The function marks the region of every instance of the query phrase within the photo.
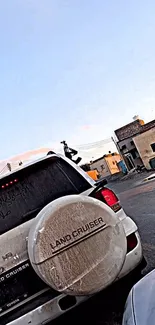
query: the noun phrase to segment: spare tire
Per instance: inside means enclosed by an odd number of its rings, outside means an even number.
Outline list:
[[[112,283],[116,278],[123,266],[126,254],[126,238],[123,227],[119,219],[111,209],[103,203],[93,198],[81,195],[70,195],[56,200],[49,204],[44,208],[40,212],[35,219],[29,234],[28,243],[28,251],[30,260],[33,267],[36,272],[44,282],[54,289],[61,292],[72,295],[91,295],[103,289]]]

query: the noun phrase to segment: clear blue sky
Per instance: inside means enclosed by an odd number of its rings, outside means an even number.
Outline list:
[[[65,139],[72,143],[80,144],[99,140],[111,136],[114,129],[131,121],[133,115],[138,114],[147,121],[155,117],[155,1],[133,0],[127,1],[119,0],[14,0],[0,0],[0,99],[1,121],[0,133],[1,141],[1,159],[35,148],[55,144],[61,140]]]

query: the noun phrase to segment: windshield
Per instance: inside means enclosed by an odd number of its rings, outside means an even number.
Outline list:
[[[62,196],[73,194],[78,194],[90,188],[90,184],[71,166],[61,159],[56,157],[47,159],[24,169],[20,170],[12,175],[1,180],[0,187],[1,188],[0,195],[0,232],[1,234],[18,225],[34,217],[39,210],[52,201]]]

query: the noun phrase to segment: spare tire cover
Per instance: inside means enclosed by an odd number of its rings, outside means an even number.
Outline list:
[[[126,238],[123,226],[114,212],[107,206],[103,203],[93,198],[81,195],[70,195],[56,200],[49,204],[44,208],[40,212],[35,219],[29,234],[28,243],[28,251],[30,260],[33,267],[36,272],[44,282],[57,291],[64,292],[71,295],[90,295],[103,289],[112,283],[116,278],[123,266],[126,254]]]

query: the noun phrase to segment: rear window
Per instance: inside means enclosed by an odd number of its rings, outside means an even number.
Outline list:
[[[1,234],[31,219],[46,205],[55,199],[66,195],[82,193],[92,186],[70,165],[60,158],[56,157],[51,157],[43,161],[28,167],[2,179],[0,182],[0,234]]]

